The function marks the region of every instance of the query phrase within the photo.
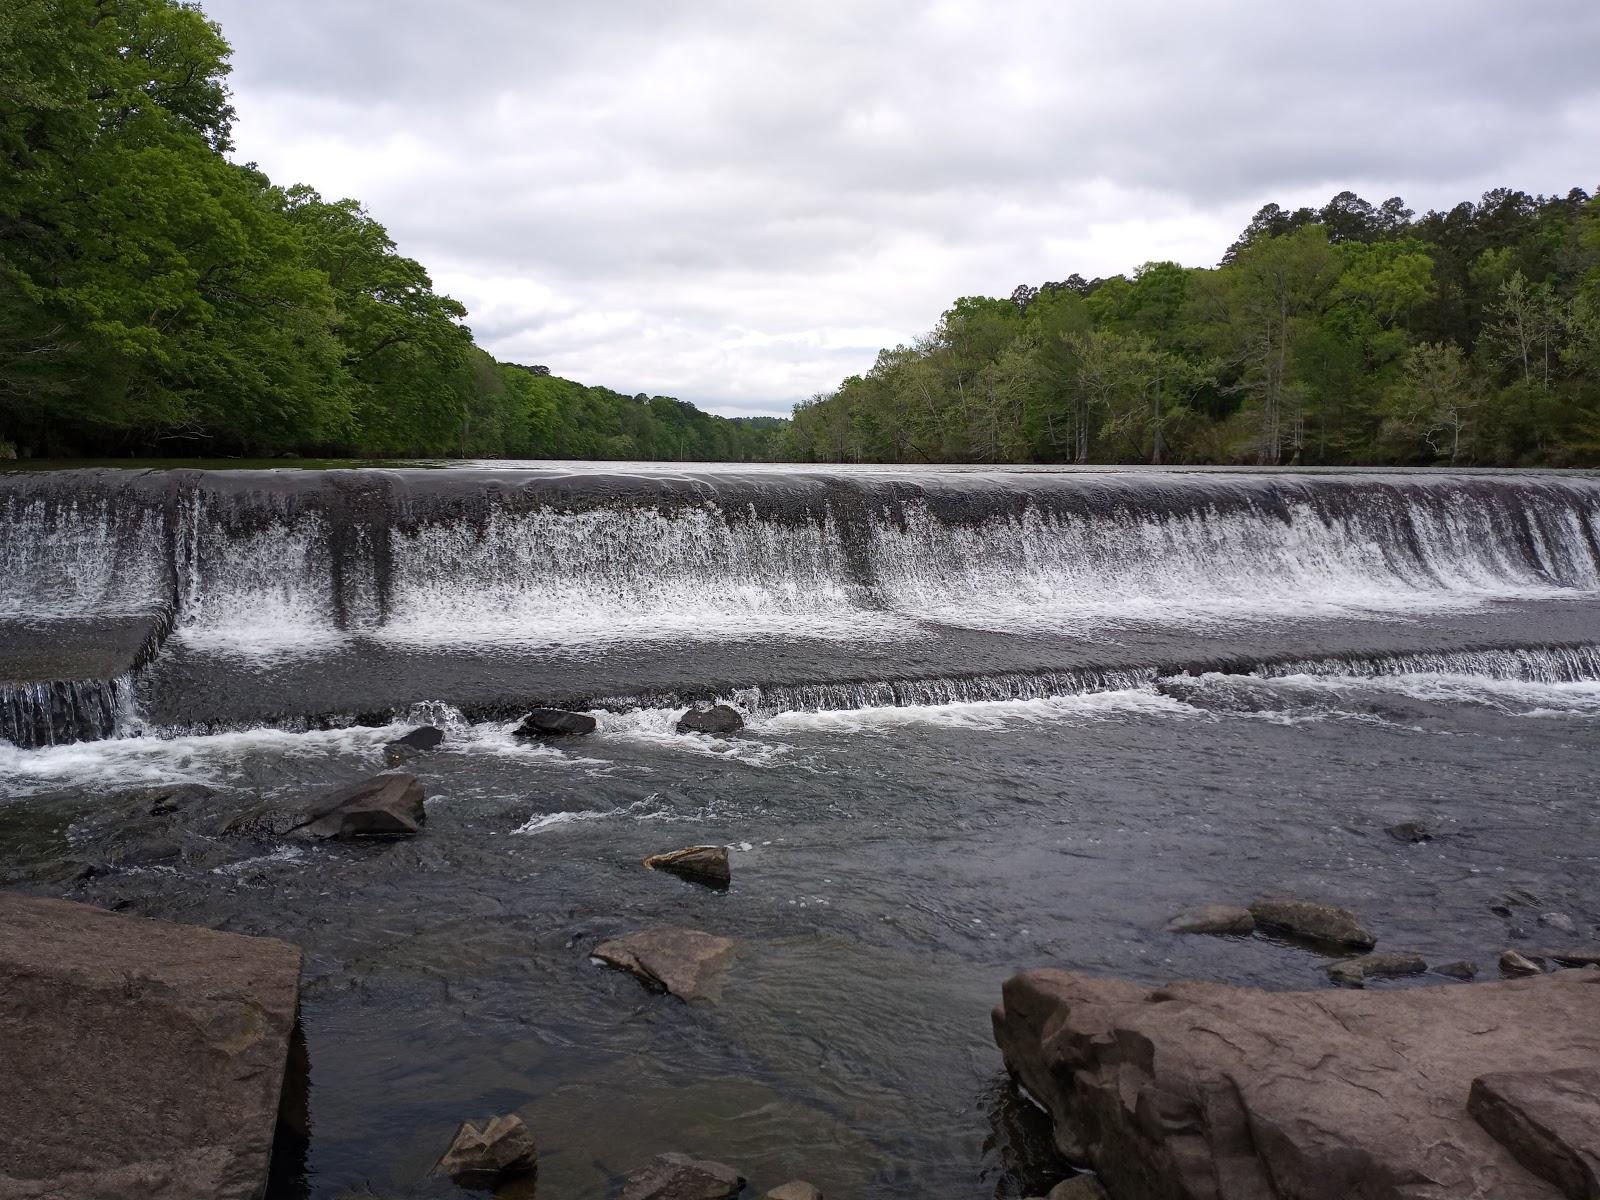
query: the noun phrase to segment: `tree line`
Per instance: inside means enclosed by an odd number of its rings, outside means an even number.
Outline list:
[[[1130,275],[1019,286],[1008,298],[962,297],[925,337],[880,353],[873,369],[797,406],[778,452],[806,461],[1501,465],[1584,466],[1600,463],[1600,200],[1579,189],[1551,198],[1504,189],[1420,218],[1397,197],[1375,206],[1346,190],[1319,209],[1264,206],[1214,269],[1149,262]]]
[[[627,396],[496,360],[474,344],[462,304],[437,291],[422,264],[400,254],[385,229],[355,199],[328,200],[307,186],[278,186],[256,167],[231,162],[230,46],[195,4],[170,0],[7,0],[0,16],[0,456],[278,454],[747,459],[768,456],[777,421],[727,420],[666,397]]]

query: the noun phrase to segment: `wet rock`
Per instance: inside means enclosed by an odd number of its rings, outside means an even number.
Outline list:
[[[1213,904],[1186,911],[1173,918],[1166,927],[1169,932],[1208,935],[1241,936],[1252,934],[1255,927],[1255,919],[1250,910],[1239,906],[1219,904]]]
[[[538,737],[581,736],[593,733],[597,727],[597,720],[588,714],[557,709],[539,708],[530,712],[519,727],[513,731],[514,736],[521,738]]]
[[[731,881],[728,849],[722,846],[701,845],[648,857],[643,860],[644,865],[653,870],[664,870],[695,882],[718,888],[727,888]]]
[[[670,928],[655,928],[602,943],[593,952],[593,956],[603,962],[632,972],[648,984],[687,1000],[716,1000],[721,975],[737,954],[738,946],[733,940],[693,930]]]
[[[409,774],[387,774],[342,787],[324,795],[305,810],[301,827],[307,836],[328,839],[352,839],[406,837],[417,834],[425,822],[424,793],[421,782]]]
[[[824,1200],[822,1192],[812,1184],[802,1181],[791,1181],[769,1191],[766,1195],[766,1200]]]
[[[1433,974],[1465,981],[1470,981],[1478,975],[1478,967],[1476,963],[1466,960],[1457,960],[1434,966],[1431,970]]]
[[[746,1180],[732,1168],[719,1163],[695,1159],[679,1153],[668,1153],[659,1156],[649,1164],[629,1174],[621,1195],[621,1200],[731,1200],[744,1188]]]
[[[1408,953],[1377,953],[1344,960],[1329,965],[1324,969],[1334,982],[1361,987],[1366,979],[1377,977],[1391,977],[1421,974],[1427,970],[1427,964],[1419,955]]]
[[[1170,1200],[1291,1196],[1301,1200],[1347,1200],[1354,1195],[1395,1200],[1414,1195],[1503,1200],[1552,1200],[1552,1192],[1474,1121],[1465,1107],[1473,1079],[1497,1071],[1600,1068],[1600,972],[1576,971],[1459,987],[1281,993],[1189,981],[1151,990],[1125,981],[1040,969],[1009,979],[994,1017],[995,1035],[1011,1073],[1051,1112],[1058,1147],[1069,1159],[1093,1166],[1111,1196]]]
[[[262,1193],[280,1107],[298,998],[301,951],[286,943],[110,913],[87,905],[0,892],[0,1192],[20,1200],[141,1197],[181,1200],[255,1197]]]
[[[1275,927],[1302,938],[1369,949],[1376,945],[1376,938],[1366,929],[1355,915],[1345,910],[1319,903],[1299,901],[1267,901],[1251,905],[1249,910],[1258,924]]]
[[[1503,974],[1510,976],[1529,976],[1542,974],[1545,966],[1543,959],[1536,956],[1527,956],[1515,950],[1507,949],[1500,956],[1498,965]]]
[[[149,816],[154,817],[169,815],[214,797],[216,793],[213,789],[200,785],[189,784],[156,791],[149,794],[147,812]]]
[[[537,1152],[533,1137],[519,1116],[503,1115],[492,1118],[481,1129],[469,1122],[462,1123],[436,1168],[436,1173],[446,1175],[464,1188],[491,1189],[507,1178],[535,1171]]]
[[[1408,844],[1426,843],[1431,840],[1432,835],[1422,824],[1412,821],[1397,824],[1386,828],[1385,832],[1394,839]]]
[[[678,733],[693,733],[717,735],[736,733],[744,727],[744,719],[737,710],[727,705],[719,704],[707,709],[689,709],[678,721],[675,728]]]
[[[1575,1200],[1600,1200],[1600,1068],[1591,1067],[1543,1072],[1512,1072],[1482,1075],[1473,1081],[1467,1107],[1477,1122],[1530,1171],[1559,1188],[1564,1195]]]
[[[171,864],[181,860],[184,853],[183,845],[171,838],[157,837],[129,843],[115,848],[107,856],[107,864],[122,869]]]
[[[1538,919],[1539,925],[1564,933],[1571,934],[1576,934],[1576,925],[1572,918],[1566,914],[1558,912],[1550,912],[1541,915]]]
[[[1600,966],[1600,946],[1588,946],[1547,952],[1548,956],[1563,967],[1578,968]]]
[[[420,726],[385,746],[385,764],[393,768],[402,765],[436,749],[444,739],[443,731],[433,726]]]
[[[1055,1186],[1045,1200],[1109,1200],[1106,1191],[1094,1176],[1078,1175]]]

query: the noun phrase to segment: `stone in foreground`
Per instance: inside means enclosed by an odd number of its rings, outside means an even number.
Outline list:
[[[1174,918],[1167,924],[1167,930],[1174,933],[1229,936],[1246,936],[1254,932],[1255,919],[1249,909],[1233,905],[1213,904],[1186,911]]]
[[[1478,973],[1477,963],[1467,960],[1456,960],[1435,966],[1431,969],[1433,974],[1463,981],[1470,981],[1475,978]]]
[[[1600,1200],[1600,1068],[1583,1068],[1545,1072],[1511,1072],[1481,1076],[1473,1082],[1467,1106],[1480,1125],[1513,1154],[1528,1170],[1555,1185],[1571,1200]]]
[[[302,952],[288,943],[109,913],[91,906],[0,892],[0,1195],[9,1200],[255,1200],[265,1185],[297,1006]]]
[[[1011,1072],[1052,1114],[1057,1144],[1070,1161],[1093,1166],[1115,1200],[1552,1200],[1562,1193],[1523,1166],[1467,1112],[1472,1080],[1492,1072],[1600,1068],[1600,972],[1580,970],[1468,987],[1437,986],[1378,992],[1351,990],[1280,994],[1207,983],[1177,983],[1153,990],[1118,980],[1040,969],[1010,979],[994,1016],[995,1034]]]
[[[1250,911],[1258,924],[1275,927],[1298,937],[1370,950],[1376,945],[1376,939],[1351,912],[1328,905],[1299,901],[1268,901],[1250,905]]]
[[[593,733],[597,727],[596,718],[587,714],[558,709],[540,708],[530,712],[523,722],[513,733],[518,738],[541,737],[581,736]]]
[[[1377,953],[1339,961],[1328,965],[1325,969],[1332,982],[1361,987],[1367,978],[1404,976],[1426,973],[1428,964],[1418,955],[1409,953]]]
[[[737,732],[743,728],[744,720],[741,714],[729,705],[718,704],[708,709],[689,709],[676,724],[676,732],[721,735]]]
[[[1107,1193],[1094,1176],[1080,1175],[1059,1183],[1049,1193],[1046,1200],[1107,1200]]]
[[[507,1178],[532,1172],[536,1166],[537,1152],[533,1137],[519,1116],[503,1115],[493,1118],[480,1129],[468,1121],[461,1125],[436,1169],[437,1173],[446,1175],[464,1188],[491,1189]]]
[[[663,870],[693,881],[717,888],[727,888],[731,881],[728,848],[721,846],[702,845],[651,856],[642,861],[645,866],[653,870]]]
[[[718,994],[721,975],[737,953],[737,942],[698,931],[672,928],[655,928],[605,942],[594,950],[593,956],[608,964],[630,971],[648,984],[687,1000],[715,1000]]]
[[[823,1193],[813,1185],[804,1181],[791,1181],[770,1190],[766,1195],[766,1200],[824,1200]]]
[[[684,1154],[668,1153],[659,1156],[649,1164],[628,1175],[620,1200],[731,1200],[744,1188],[746,1180],[733,1169],[720,1163],[694,1159]]]
[[[1515,950],[1507,949],[1500,954],[1499,965],[1501,972],[1508,976],[1533,976],[1543,973],[1544,963],[1540,957],[1525,955]]]
[[[425,822],[424,791],[419,779],[407,774],[386,774],[339,788],[322,796],[306,810],[302,831],[313,837],[328,839],[352,839],[415,836]]]

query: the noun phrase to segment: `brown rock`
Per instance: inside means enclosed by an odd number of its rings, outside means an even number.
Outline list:
[[[644,865],[653,870],[664,870],[693,881],[721,888],[727,888],[731,881],[728,849],[722,846],[702,845],[648,857],[643,860]]]
[[[535,1170],[537,1152],[533,1137],[519,1116],[503,1115],[492,1118],[481,1130],[469,1122],[460,1126],[436,1169],[436,1173],[446,1175],[463,1187],[490,1189],[506,1178]]]
[[[1553,1184],[1573,1200],[1600,1200],[1600,1067],[1540,1072],[1512,1072],[1479,1076],[1472,1084],[1467,1107],[1476,1120],[1530,1171]]]
[[[719,735],[735,733],[744,727],[744,717],[735,709],[728,705],[719,704],[707,709],[689,709],[678,721],[675,728],[677,733],[697,733]]]
[[[605,963],[630,971],[649,984],[687,1000],[713,1000],[717,998],[721,974],[736,955],[738,947],[733,940],[698,931],[670,928],[655,928],[605,942],[594,950],[593,955]]]
[[[1508,949],[1502,953],[1499,959],[1499,968],[1507,976],[1529,976],[1541,974],[1544,970],[1544,960],[1535,956],[1528,956],[1514,950]]]
[[[1345,910],[1318,903],[1298,901],[1269,901],[1250,905],[1250,911],[1258,924],[1273,926],[1303,938],[1370,949],[1376,944],[1376,939],[1353,914]]]
[[[1569,948],[1549,952],[1549,956],[1562,966],[1569,967],[1584,967],[1600,965],[1600,946],[1587,946],[1578,948]]]
[[[1095,1177],[1087,1175],[1079,1175],[1058,1184],[1049,1193],[1046,1200],[1108,1200],[1107,1193]]]
[[[719,1163],[693,1159],[684,1154],[666,1153],[629,1175],[621,1195],[621,1200],[732,1200],[745,1186],[746,1180],[733,1169]]]
[[[766,1195],[766,1200],[824,1200],[822,1192],[810,1183],[802,1181],[791,1181],[769,1191]]]
[[[1250,935],[1255,929],[1255,919],[1250,910],[1238,906],[1219,904],[1213,904],[1186,911],[1171,920],[1166,927],[1169,932],[1189,934],[1239,936]]]
[[[1431,969],[1433,974],[1465,981],[1471,981],[1478,973],[1478,968],[1476,963],[1466,960],[1457,960],[1435,966]]]
[[[1600,972],[1575,971],[1469,987],[1274,993],[1207,983],[1178,983],[1152,991],[1126,982],[1042,969],[1009,979],[994,1017],[996,1038],[1014,1075],[1053,1115],[1057,1143],[1069,1160],[1091,1164],[1116,1200],[1350,1200],[1556,1200],[1557,1191],[1528,1172],[1466,1112],[1471,1081],[1487,1071],[1600,1067]]]
[[[388,774],[375,777],[328,792],[307,808],[301,829],[312,837],[346,839],[413,836],[419,832],[426,819],[423,788],[419,780],[408,774]]]
[[[9,1200],[254,1200],[264,1188],[297,1006],[301,952],[287,943],[108,913],[91,906],[0,892],[0,1195]]]
[[[1421,974],[1427,970],[1427,964],[1420,956],[1409,953],[1377,953],[1339,961],[1328,965],[1325,970],[1334,982],[1362,987],[1365,979],[1376,977],[1388,977]]]

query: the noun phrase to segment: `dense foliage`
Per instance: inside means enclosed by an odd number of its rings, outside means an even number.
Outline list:
[[[400,254],[382,226],[352,200],[329,202],[307,187],[276,187],[260,170],[230,162],[229,46],[195,5],[172,0],[8,0],[0,9],[0,454],[213,453],[275,454],[289,452],[740,459],[763,455],[771,423],[724,420],[667,398],[624,397],[498,362],[473,345],[462,305],[436,291],[422,265]]]
[[[1009,299],[961,298],[924,339],[881,352],[873,369],[797,407],[782,449],[793,458],[818,461],[1588,465],[1600,462],[1600,202],[1579,189],[1557,199],[1498,189],[1471,203],[1418,218],[1396,197],[1376,207],[1345,191],[1320,210],[1263,207],[1216,269],[1186,269],[1172,262],[1148,263],[1131,276],[1018,287]]]

